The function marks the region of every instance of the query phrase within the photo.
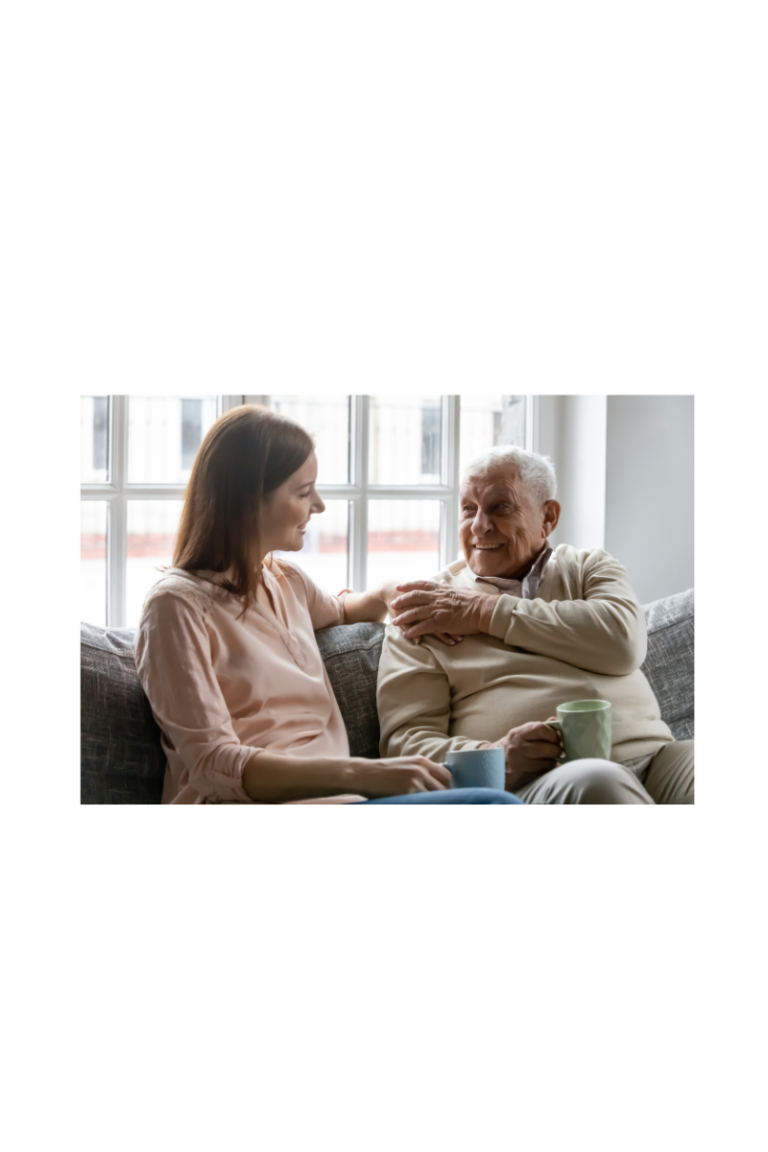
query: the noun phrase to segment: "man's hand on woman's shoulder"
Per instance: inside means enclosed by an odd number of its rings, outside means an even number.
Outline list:
[[[391,609],[394,624],[402,629],[405,638],[418,643],[422,635],[433,635],[447,643],[456,643],[465,636],[488,632],[495,602],[492,597],[443,582],[423,581],[412,581],[398,585],[400,595],[392,602]]]

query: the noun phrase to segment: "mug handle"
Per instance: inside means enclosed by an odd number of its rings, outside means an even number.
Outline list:
[[[556,720],[544,721],[545,725],[556,731],[560,734],[562,741],[562,725],[560,721]],[[566,762],[567,758],[563,745],[563,753],[557,758],[557,766]]]

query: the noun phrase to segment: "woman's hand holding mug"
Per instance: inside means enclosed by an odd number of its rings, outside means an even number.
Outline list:
[[[422,756],[407,756],[370,760],[363,758],[353,758],[353,778],[350,784],[350,790],[373,798],[448,789],[451,784],[451,774],[445,767]]]

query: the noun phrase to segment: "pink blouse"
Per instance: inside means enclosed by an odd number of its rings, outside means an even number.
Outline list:
[[[176,568],[168,569],[149,592],[143,606],[135,644],[137,671],[159,727],[167,762],[162,803],[252,803],[241,784],[244,765],[255,751],[267,749],[299,756],[350,757],[346,729],[313,633],[314,629],[344,623],[343,593],[336,597],[320,590],[298,566],[275,559],[261,570],[277,614],[257,603],[238,621],[244,603],[215,582]],[[291,803],[334,803],[360,801],[365,797],[346,795]]]

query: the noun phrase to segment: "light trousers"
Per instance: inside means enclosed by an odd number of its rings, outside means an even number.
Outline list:
[[[683,804],[694,802],[694,740],[672,742],[664,746],[637,775],[627,766],[601,759],[584,759],[567,762],[546,772],[532,782],[516,790],[515,794],[528,804]]]

